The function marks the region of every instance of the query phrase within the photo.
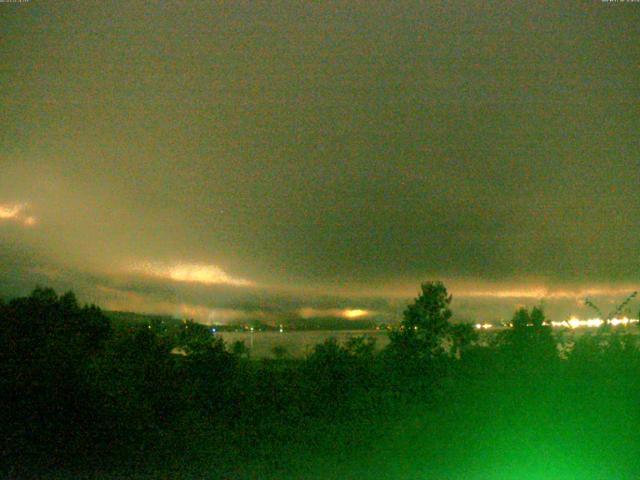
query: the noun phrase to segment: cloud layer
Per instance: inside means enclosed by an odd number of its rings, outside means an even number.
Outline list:
[[[31,2],[15,7],[3,4],[3,40],[0,51],[7,65],[0,105],[5,119],[0,152],[0,294],[24,293],[38,281],[82,290],[86,296],[120,308],[185,311],[198,308],[198,317],[297,314],[309,308],[339,316],[360,310],[392,319],[425,279],[444,279],[454,294],[461,317],[503,318],[519,303],[544,300],[559,313],[578,313],[583,295],[614,301],[640,285],[640,182],[637,109],[639,45],[635,36],[640,10],[631,5],[526,2],[508,7],[480,2],[424,6],[417,2],[305,3],[286,6],[248,2],[177,4],[74,4]]]

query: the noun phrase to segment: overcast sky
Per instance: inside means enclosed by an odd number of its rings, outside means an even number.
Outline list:
[[[38,283],[77,290],[84,301],[97,301],[107,308],[167,312],[221,320],[294,311],[345,315],[356,308],[393,317],[426,279],[443,279],[455,298],[459,319],[491,319],[508,315],[517,305],[544,302],[557,315],[583,311],[584,296],[615,303],[640,285],[640,4],[593,0],[553,2],[182,2],[1,2],[0,181],[0,295],[25,294]]]

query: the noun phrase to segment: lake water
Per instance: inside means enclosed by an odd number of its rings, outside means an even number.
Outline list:
[[[275,331],[233,332],[219,332],[215,334],[222,338],[229,347],[235,341],[244,341],[246,346],[250,350],[252,358],[262,358],[275,357],[273,351],[274,347],[284,347],[288,357],[302,358],[312,351],[314,346],[323,342],[330,337],[335,337],[340,344],[346,343],[350,338],[362,336],[375,339],[376,350],[383,349],[389,342],[387,330],[319,331],[288,331],[282,332]],[[595,333],[595,329],[579,328],[574,330],[568,330],[566,335],[575,338],[588,333]],[[502,328],[495,328],[488,331],[479,332],[481,343],[488,341],[490,337],[503,330]],[[635,327],[629,330],[624,327],[616,327],[626,333],[640,334]]]
[[[252,357],[259,358],[274,357],[273,351],[274,347],[283,347],[289,356],[300,358],[311,352],[314,346],[334,336],[340,344],[347,342],[350,338],[362,336],[375,339],[376,343],[376,349],[381,349],[389,343],[387,331],[381,330],[359,330],[357,331],[288,331],[280,332],[276,331],[248,332],[220,332],[215,334],[222,338],[229,345],[237,340],[244,341],[246,346],[250,349]]]

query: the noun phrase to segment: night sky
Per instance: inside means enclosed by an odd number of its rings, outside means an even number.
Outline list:
[[[552,2],[216,2],[0,2],[0,118],[0,296],[27,294],[37,283],[77,291],[80,299],[109,308],[185,315],[212,322],[258,317],[270,321],[281,315],[394,318],[424,280],[442,279],[454,296],[455,319],[490,320],[508,317],[516,306],[543,303],[551,316],[589,313],[582,304],[586,295],[608,306],[640,287],[640,3],[591,0]]]

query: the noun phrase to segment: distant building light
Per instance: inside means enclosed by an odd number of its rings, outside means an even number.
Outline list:
[[[474,325],[475,328],[479,330],[487,330],[492,328],[493,326],[492,324],[488,323],[484,323],[482,324],[478,323]]]
[[[551,326],[557,328],[569,328],[573,329],[582,328],[597,328],[607,323],[613,326],[617,326],[622,325],[626,326],[633,323],[638,323],[639,319],[630,319],[627,317],[617,318],[613,318],[607,321],[599,318],[594,318],[583,320],[581,320],[573,316],[569,318],[569,320],[557,322],[551,322]]]

